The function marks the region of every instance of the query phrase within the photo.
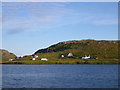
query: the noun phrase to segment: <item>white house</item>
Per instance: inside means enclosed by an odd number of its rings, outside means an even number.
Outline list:
[[[32,60],[36,60],[36,58],[32,58]]]
[[[86,56],[82,57],[82,59],[90,59],[90,55],[88,56],[84,55]]]
[[[32,60],[37,60],[35,59],[39,57],[36,55],[32,55]]]
[[[46,58],[41,58],[42,61],[48,61],[48,59]]]
[[[32,55],[33,58],[38,58],[38,56],[36,55]]]
[[[74,55],[71,53],[70,53],[66,56],[71,57]]]
[[[35,54],[35,58],[38,58],[37,54],[36,56]]]

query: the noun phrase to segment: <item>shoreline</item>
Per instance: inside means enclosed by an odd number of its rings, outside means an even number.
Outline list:
[[[0,64],[1,65],[120,65],[120,64]]]
[[[117,65],[118,64],[119,66],[120,63],[118,59],[117,60],[113,59],[95,59],[97,60],[91,59],[84,60],[74,59],[66,59],[68,60],[62,59],[64,60],[60,59],[62,60],[56,60],[44,61],[34,60],[36,61],[28,60],[23,60],[9,61],[2,61],[0,64],[2,65],[6,65],[4,64],[8,65],[6,64],[13,65],[88,65],[86,64],[91,65],[109,65],[116,64]]]

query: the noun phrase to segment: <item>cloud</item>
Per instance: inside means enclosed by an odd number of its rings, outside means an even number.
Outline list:
[[[3,23],[3,30],[5,30],[9,33],[7,34],[15,34],[20,33],[29,29],[30,29],[30,28],[32,25],[31,21],[30,23],[29,20],[25,20],[25,22],[22,18],[17,20],[13,19],[13,21],[10,20]]]
[[[34,31],[38,30],[34,28],[39,27],[39,29],[40,30],[48,29],[53,28],[55,28],[63,26],[76,24],[80,23],[82,26],[83,22],[85,24],[104,25],[113,25],[118,23],[116,23],[116,19],[115,17],[111,17],[111,15],[97,14],[96,16],[96,13],[89,13],[85,11],[78,11],[74,8],[72,8],[68,7],[70,3],[47,3],[43,2],[45,3],[4,3],[3,8],[3,29],[7,30],[8,32],[8,34],[13,34],[20,33],[24,31]]]
[[[42,28],[47,26],[48,28],[50,24],[51,26],[51,23],[55,23],[59,21],[57,20],[63,15],[69,11],[65,9],[64,8],[65,4],[53,3],[38,3],[40,4],[34,3],[19,3],[11,4],[10,2],[10,5],[5,3],[3,8],[3,23],[4,29],[7,29],[9,33],[10,34],[14,34],[14,32],[17,33],[24,31],[24,29],[26,30],[31,28],[35,28],[35,26],[39,25],[39,27],[43,27]],[[21,31],[17,31],[19,30],[21,30],[17,28],[21,28],[22,27]]]
[[[19,33],[24,31],[25,29],[20,28],[16,28],[14,29],[10,29],[12,30],[8,31],[8,34],[14,34]]]

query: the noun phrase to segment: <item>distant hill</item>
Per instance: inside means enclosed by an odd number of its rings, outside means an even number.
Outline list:
[[[118,42],[120,41],[116,41],[112,40],[114,41],[100,40],[96,40],[88,39],[86,40],[79,40],[81,41],[77,40],[69,41],[61,42],[57,44],[56,44],[44,49],[41,49],[35,52],[34,54],[44,53],[48,53],[57,52],[55,53],[62,52],[59,54],[68,54],[70,52],[74,54],[75,56],[79,56],[90,55],[94,57],[97,57],[107,59],[118,59]]]
[[[2,58],[3,63],[5,61],[9,61],[9,59],[15,59],[16,57],[16,55],[6,50],[2,49],[0,49],[0,61]]]

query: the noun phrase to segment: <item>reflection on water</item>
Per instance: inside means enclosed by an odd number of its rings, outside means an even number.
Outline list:
[[[116,65],[3,65],[3,88],[117,88],[118,86],[118,66]]]

